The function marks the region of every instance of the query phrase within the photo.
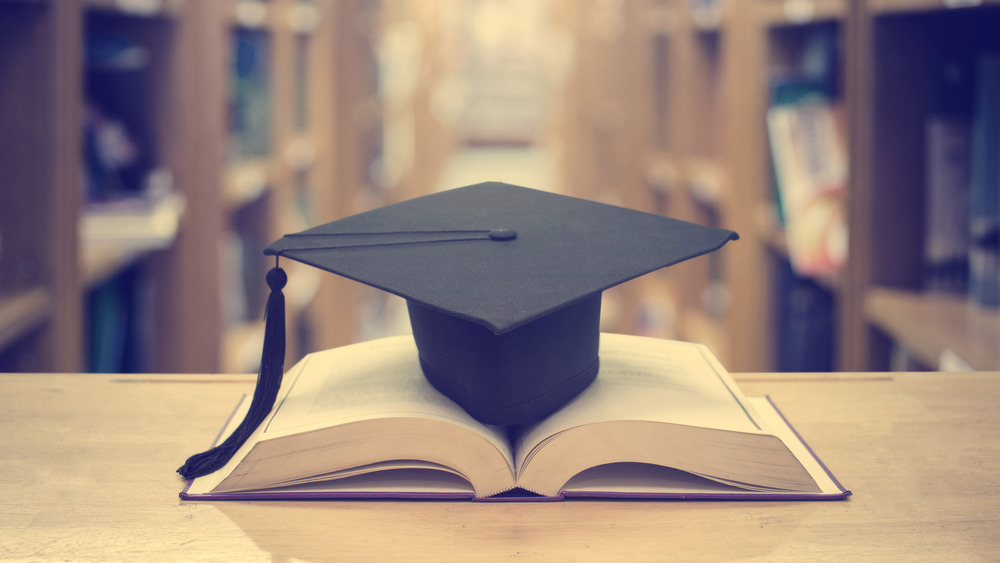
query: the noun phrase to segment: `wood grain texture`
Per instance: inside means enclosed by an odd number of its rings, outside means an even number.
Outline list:
[[[241,395],[253,390],[251,376],[196,376],[0,375],[0,559],[139,560],[384,560],[389,559],[466,560],[524,559],[587,560],[737,559],[806,560],[990,559],[1000,555],[1000,540],[995,533],[1000,515],[1000,424],[994,414],[994,399],[1000,392],[1000,373],[928,374],[757,374],[735,377],[748,394],[769,394],[803,436],[854,496],[845,502],[573,502],[544,503],[356,502],[182,502],[176,497],[183,484],[173,471],[186,456],[208,445]]]

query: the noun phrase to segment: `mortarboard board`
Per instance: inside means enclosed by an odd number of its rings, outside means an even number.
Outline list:
[[[600,306],[602,291],[642,275],[715,250],[739,236],[733,232],[605,204],[501,183],[490,182],[432,194],[359,214],[283,237],[265,249],[265,254],[288,258],[373,286],[405,298],[422,369],[431,384],[486,424],[513,425],[535,421],[556,409],[583,390],[597,375]],[[270,321],[265,332],[281,335],[278,346],[265,337],[265,349],[255,397],[263,396],[257,415],[262,420],[270,409],[280,383],[283,354],[283,327],[271,327]],[[277,267],[267,275],[272,289],[267,316],[284,316],[271,301],[279,301],[285,274]],[[187,478],[210,472],[194,467],[206,465],[192,460],[178,471]]]

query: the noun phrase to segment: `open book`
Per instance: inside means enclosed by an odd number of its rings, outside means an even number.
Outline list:
[[[601,334],[599,376],[582,394],[542,421],[528,427],[507,429],[482,425],[433,388],[422,375],[412,336],[392,337],[310,354],[287,373],[274,410],[223,469],[190,482],[180,497],[187,499],[405,498],[555,498],[572,497],[834,499],[850,495],[831,476],[766,398],[746,399],[708,349],[698,344],[613,334]],[[244,416],[239,408],[220,437],[226,437]]]

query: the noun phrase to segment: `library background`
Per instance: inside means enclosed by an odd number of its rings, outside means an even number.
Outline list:
[[[506,181],[736,230],[742,239],[711,255],[639,278],[605,293],[604,330],[705,342],[731,371],[857,371],[895,369],[1000,370],[998,248],[1000,209],[1000,0],[365,0],[0,0],[0,371],[205,372],[244,373],[257,371],[266,297],[264,246],[284,234],[418,195],[486,180]],[[288,364],[312,351],[408,330],[399,298],[288,262]]]

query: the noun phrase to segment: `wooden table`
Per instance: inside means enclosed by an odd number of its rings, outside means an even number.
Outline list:
[[[959,560],[1000,558],[1000,373],[924,374],[735,375],[747,394],[769,394],[854,497],[842,502],[574,502],[548,503],[353,502],[181,502],[177,496],[183,484],[174,470],[189,455],[209,444],[241,395],[253,390],[252,378],[215,376],[0,375],[0,559],[119,560],[381,560],[396,559],[475,560],[537,559],[560,560],[764,559],[769,560]]]

